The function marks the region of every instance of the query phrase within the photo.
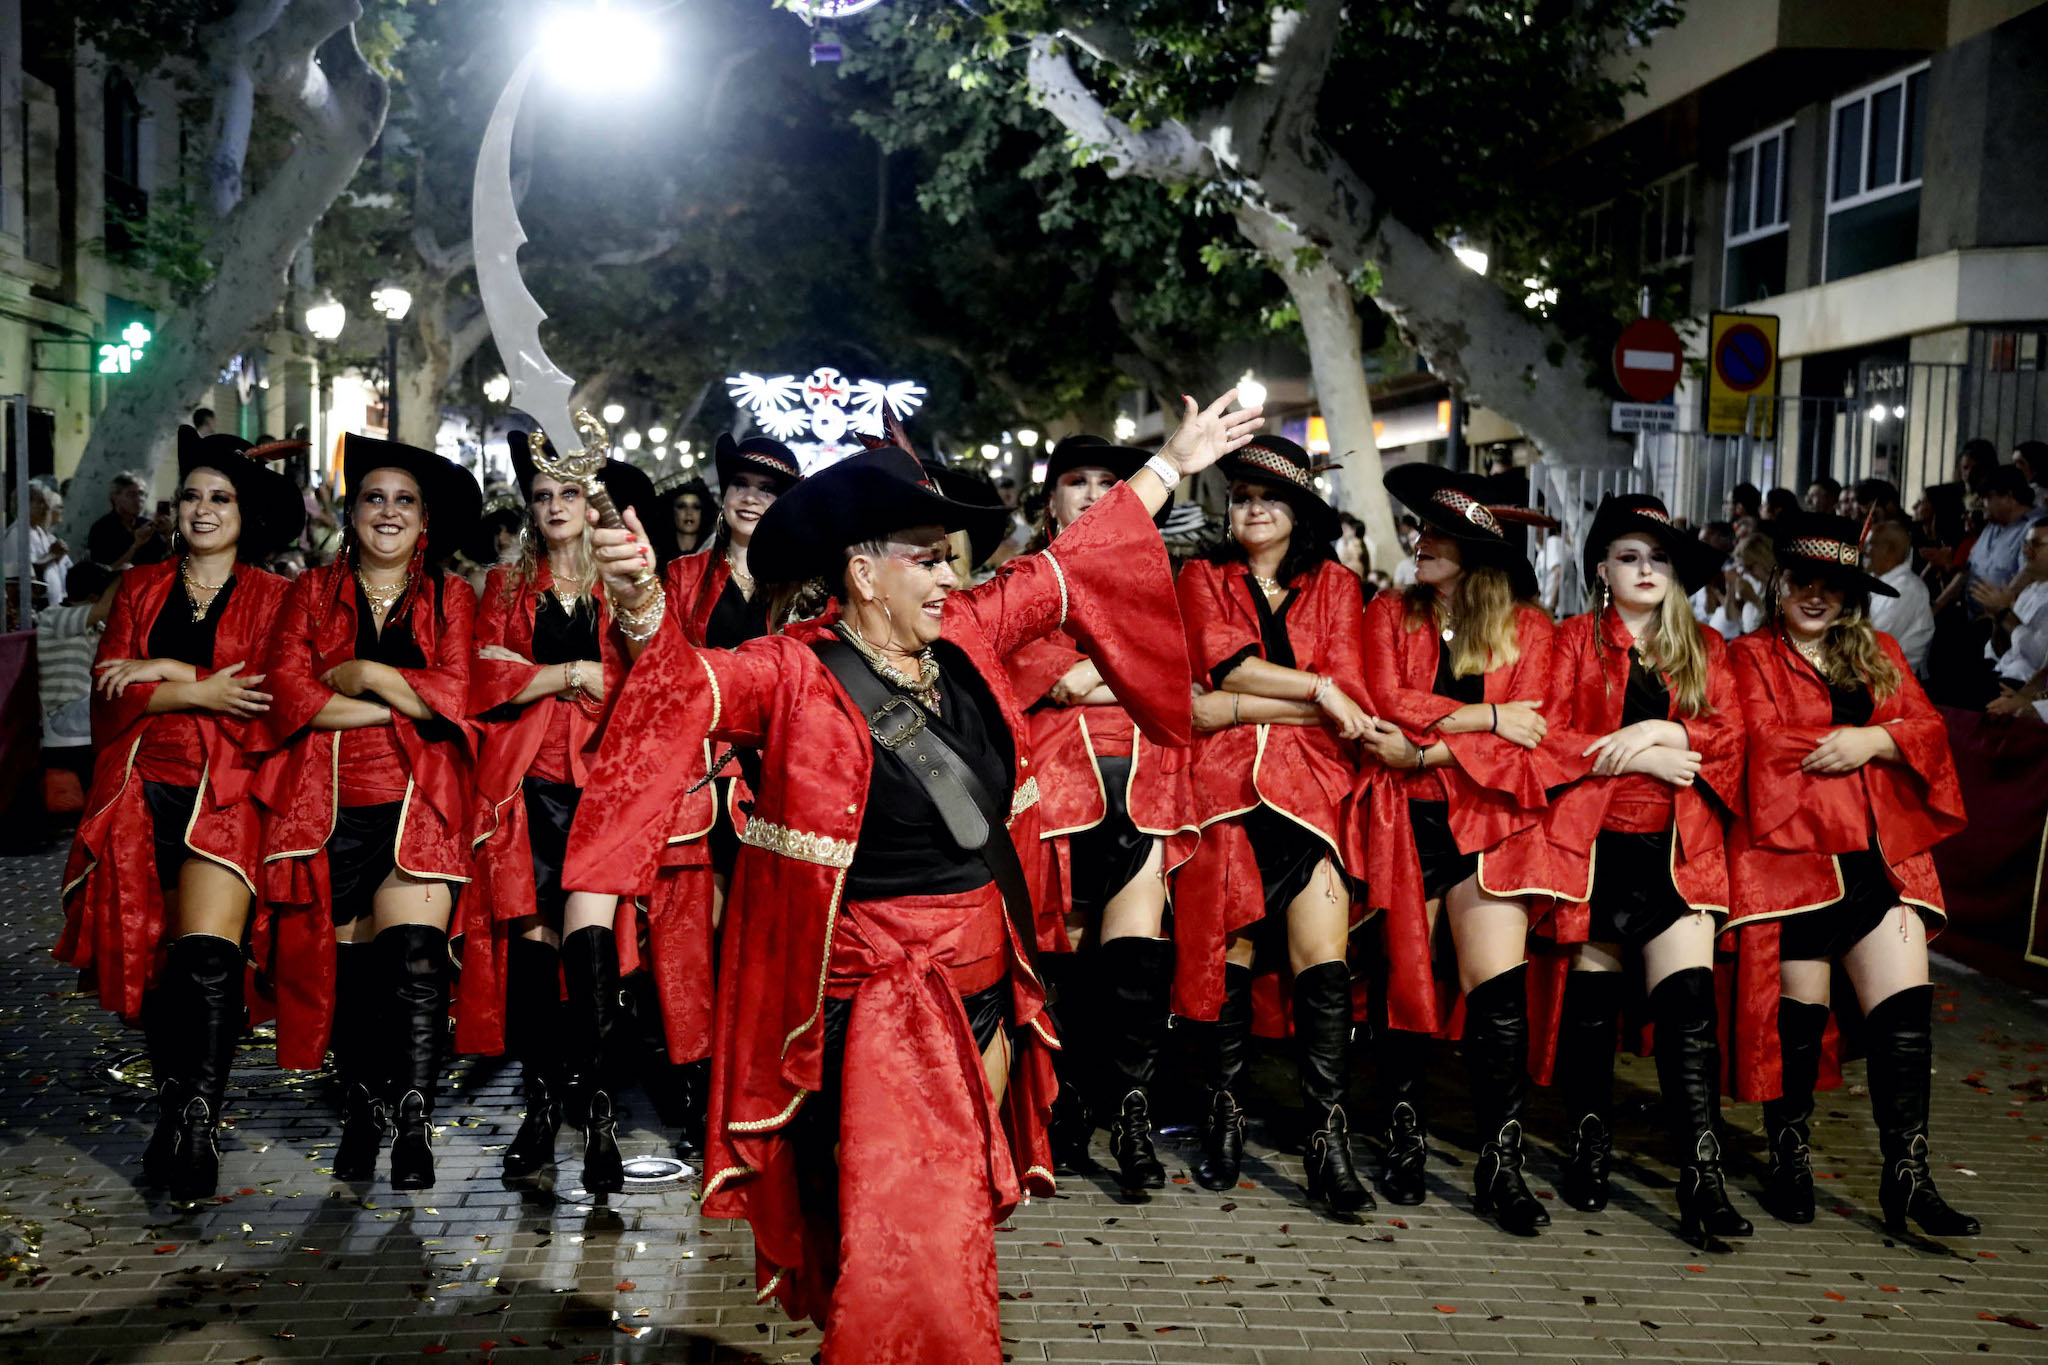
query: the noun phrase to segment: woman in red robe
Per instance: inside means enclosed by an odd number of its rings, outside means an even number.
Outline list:
[[[956,1361],[992,1365],[1001,1360],[993,1228],[1029,1188],[1050,1190],[1042,1124],[1053,1095],[1042,987],[1030,966],[1039,830],[1037,760],[1003,661],[1031,640],[1066,627],[1083,643],[1139,726],[1169,745],[1187,737],[1187,674],[1164,548],[1150,520],[1177,481],[1249,436],[1260,411],[1223,416],[1230,394],[1203,414],[1193,410],[1168,449],[1061,533],[1059,546],[1014,560],[985,585],[956,592],[947,530],[998,529],[1008,513],[945,500],[912,454],[893,446],[863,452],[811,476],[769,510],[751,550],[763,578],[823,580],[838,608],[730,651],[701,650],[663,629],[627,677],[570,851],[569,886],[629,894],[652,880],[677,803],[701,771],[675,759],[705,737],[762,750],[762,781],[743,831],[722,969],[704,1205],[707,1216],[748,1218],[756,1239],[759,1292],[826,1326],[825,1359],[834,1362]],[[596,533],[623,616],[662,608],[616,576],[638,556],[627,534]]]
[[[1164,935],[1168,876],[1188,858],[1197,843],[1187,749],[1159,745],[1141,732],[1075,637],[1059,630],[1019,649],[1008,661],[1010,681],[1027,710],[1042,802],[1042,838],[1048,890],[1039,928],[1040,971],[1059,1000],[1061,1094],[1051,1131],[1055,1161],[1073,1170],[1082,1164],[1098,1117],[1109,1117],[1111,1151],[1125,1193],[1164,1188],[1165,1172],[1152,1140],[1149,1093],[1169,1022],[1175,945]],[[1060,441],[1048,458],[1044,548],[1108,492],[1141,469],[1150,453],[1079,434]]]
[[[1835,964],[1845,970],[1862,1011],[1869,1089],[1883,1161],[1880,1196],[1888,1230],[1901,1235],[1909,1217],[1931,1235],[1975,1235],[1980,1224],[1946,1205],[1931,1179],[1928,1142],[1931,1047],[1927,941],[1946,917],[1931,848],[1966,822],[1946,729],[1891,638],[1871,627],[1868,595],[1896,591],[1861,568],[1858,527],[1846,518],[1798,513],[1775,527],[1777,561],[1770,624],[1729,647],[1748,730],[1748,802],[1730,840],[1739,979],[1735,1080],[1744,1098],[1763,1097],[1772,1159],[1766,1203],[1783,1222],[1810,1222],[1814,1211],[1808,1140]]]
[[[1534,568],[1507,537],[1502,521],[1524,519],[1521,509],[1488,506],[1486,479],[1419,463],[1388,471],[1385,487],[1421,520],[1414,588],[1377,597],[1364,613],[1366,676],[1377,721],[1364,741],[1379,763],[1366,770],[1369,897],[1380,912],[1388,976],[1377,1079],[1388,1120],[1381,1190],[1396,1204],[1415,1205],[1424,1199],[1425,1090],[1432,1035],[1449,1035],[1453,999],[1435,984],[1433,947],[1439,919],[1447,919],[1465,1008],[1463,1034],[1474,1112],[1482,1145],[1475,1173],[1475,1209],[1518,1235],[1531,1235],[1550,1219],[1523,1179],[1522,1115],[1527,1089],[1526,887],[1490,876],[1487,859],[1511,835],[1538,826],[1549,788],[1568,773],[1543,747],[1553,626],[1537,605]]]
[[[737,821],[759,761],[752,750],[730,750],[727,758],[738,770],[722,767],[711,784],[682,802],[657,881],[647,899],[649,916],[668,949],[655,955],[656,969],[663,977],[664,1012],[671,1020],[672,1054],[683,1062],[679,1075],[681,1119],[678,1153],[701,1160],[709,1089],[715,939],[739,846]],[[665,627],[678,629],[693,646],[730,649],[768,632],[769,600],[749,572],[749,549],[755,529],[773,503],[803,477],[800,462],[785,444],[761,435],[738,441],[721,432],[713,452],[722,494],[716,525],[700,549],[676,559],[664,568]]]
[[[1559,1192],[1573,1207],[1590,1212],[1606,1207],[1613,1146],[1609,1115],[1618,1030],[1628,977],[1624,957],[1637,952],[1655,1035],[1655,1053],[1675,1164],[1682,1236],[1699,1246],[1709,1237],[1749,1236],[1753,1228],[1728,1202],[1716,1130],[1721,1064],[1712,948],[1729,906],[1723,824],[1731,807],[1742,800],[1743,720],[1722,638],[1694,620],[1687,598],[1721,569],[1722,553],[1674,527],[1662,502],[1648,493],[1604,497],[1588,531],[1583,552],[1585,580],[1599,605],[1557,627],[1546,706],[1547,743],[1579,777],[1552,795],[1541,827],[1512,836],[1487,862],[1488,877],[1553,898],[1535,931],[1554,944],[1544,963],[1568,967],[1560,1023],[1555,1010],[1538,1011],[1535,1073],[1547,1077],[1553,1051],[1574,1146]]]
[[[430,1129],[448,1013],[449,921],[456,887],[471,878],[470,831],[475,788],[467,723],[475,596],[465,581],[438,568],[438,558],[465,541],[480,513],[481,493],[472,475],[436,454],[401,444],[347,435],[337,476],[351,496],[342,554],[331,564],[309,570],[293,585],[265,668],[274,698],[262,742],[270,752],[256,790],[265,807],[266,941],[258,955],[276,991],[280,1066],[319,1067],[332,1034],[344,1121],[333,1169],[345,1181],[371,1178],[387,1121],[394,1127],[389,1175],[394,1189],[428,1188],[434,1179]]]
[[[598,582],[582,488],[539,473],[517,445],[514,463],[530,505],[517,562],[491,570],[479,608],[468,704],[479,728],[477,881],[462,905],[464,981],[458,1007],[458,1048],[509,1052],[520,1061],[526,1113],[501,1162],[506,1177],[521,1180],[554,1163],[557,1133],[565,1115],[585,1133],[582,1188],[593,1194],[621,1192],[625,1174],[616,1136],[618,1078],[611,1042],[618,1021],[621,961],[617,897],[564,891],[560,872],[599,730],[629,662]],[[657,508],[648,476],[624,461],[607,461],[599,476],[615,505]],[[629,936],[638,933],[630,912],[623,923]]]
[[[260,656],[290,584],[254,564],[298,537],[305,517],[291,480],[261,462],[305,443],[258,447],[226,433],[204,438],[188,425],[179,430],[177,529],[184,553],[123,573],[98,653],[93,725],[97,756],[86,807],[67,863],[62,894],[67,919],[55,954],[95,981],[102,1004],[145,1028],[158,1095],[158,1122],[143,1160],[144,1180],[183,1200],[212,1197],[218,1184],[217,1131],[234,1045],[245,1025],[243,943],[260,863],[260,821],[249,791],[253,772],[242,760],[246,729],[270,704]]]
[[[1286,952],[1302,1099],[1310,1127],[1305,1185],[1310,1199],[1343,1213],[1374,1206],[1353,1165],[1345,1106],[1352,1005],[1349,935],[1354,922],[1351,883],[1362,872],[1343,817],[1357,767],[1352,741],[1367,730],[1358,579],[1333,558],[1337,514],[1314,490],[1315,470],[1306,451],[1284,438],[1262,434],[1220,466],[1230,482],[1230,538],[1183,568],[1178,590],[1197,686],[1207,689],[1196,705],[1195,796],[1202,823],[1201,846],[1176,883],[1177,1013],[1208,1022],[1203,1149],[1191,1172],[1206,1189],[1234,1188],[1242,1155],[1244,1119],[1233,1092],[1250,1048],[1252,966],[1260,937]]]

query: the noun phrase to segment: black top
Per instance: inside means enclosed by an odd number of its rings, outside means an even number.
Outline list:
[[[599,660],[599,638],[596,606],[588,597],[576,599],[573,610],[565,610],[552,592],[542,592],[536,612],[532,643],[534,663],[553,664],[585,660]]]
[[[1859,684],[1846,688],[1829,687],[1831,706],[1831,724],[1839,726],[1862,727],[1870,725],[1874,712],[1874,706],[1868,686]]]
[[[1248,575],[1241,580],[1250,599],[1261,628],[1263,656],[1266,661],[1290,669],[1298,667],[1285,621],[1300,593],[1290,587],[1277,610],[1270,605],[1266,595]],[[1221,690],[1224,680],[1245,660],[1258,652],[1248,646],[1218,664],[1211,672],[1211,690]]]
[[[1438,660],[1431,690],[1434,694],[1466,704],[1484,703],[1484,674],[1453,677],[1452,652],[1449,641],[1440,639]]]
[[[414,638],[410,623],[413,612],[422,608],[423,602],[417,597],[402,616],[388,620],[380,634],[371,605],[358,580],[356,597],[357,631],[354,657],[361,660],[379,662],[395,668],[423,669],[427,666],[424,654]],[[433,587],[427,587],[421,597],[433,592]]]
[[[192,619],[193,600],[180,575],[179,588],[167,598],[150,630],[147,647],[148,657],[177,659],[196,668],[211,669],[214,665],[214,651],[217,628],[230,600],[236,581],[233,574],[214,596],[203,618],[196,621]]]
[[[132,531],[116,512],[110,511],[92,524],[87,537],[88,555],[92,562],[112,567],[134,544]],[[161,562],[169,557],[170,549],[166,536],[156,535],[134,550],[127,562],[131,565],[143,565]]]
[[[767,635],[767,593],[758,593],[750,602],[734,580],[729,578],[714,606],[706,627],[706,643],[709,647],[734,648],[748,640]]]
[[[873,768],[857,847],[843,897],[850,901],[971,891],[993,880],[981,851],[965,851],[954,843],[928,791],[893,754],[871,740]],[[939,714],[927,722],[956,751],[1005,808],[1014,787],[1014,752],[1005,722],[987,685],[956,647],[942,641],[933,647],[940,669],[938,685]],[[1008,837],[999,828],[990,837]]]
[[[1636,649],[1632,646],[1629,651],[1630,666],[1626,687],[1621,725],[1626,726],[1649,720],[1668,720],[1670,715],[1670,694],[1661,674],[1645,668]]]

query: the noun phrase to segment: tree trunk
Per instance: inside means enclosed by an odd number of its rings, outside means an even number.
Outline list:
[[[1364,525],[1368,565],[1390,571],[1402,554],[1388,497],[1384,489],[1362,349],[1361,327],[1350,285],[1324,255],[1279,220],[1248,207],[1235,214],[1241,233],[1267,257],[1270,266],[1281,276],[1300,315],[1317,393],[1333,453],[1344,465],[1334,476],[1338,494],[1335,505],[1359,518]]]
[[[398,441],[424,449],[434,450],[442,419],[442,405],[451,377],[462,368],[490,334],[488,320],[477,303],[450,295],[450,278],[434,274],[418,280],[414,309],[416,336],[401,336],[397,382],[400,401]]]
[[[244,56],[246,69],[264,76],[258,101],[294,127],[293,149],[265,177],[260,190],[235,202],[213,231],[207,255],[216,265],[216,276],[204,291],[164,312],[146,366],[122,380],[96,419],[72,482],[62,536],[70,544],[83,545],[90,522],[102,513],[113,476],[123,469],[154,470],[178,421],[213,381],[223,360],[241,348],[277,312],[292,257],[355,172],[382,129],[388,98],[386,82],[367,64],[357,46],[351,25],[361,12],[354,0],[288,0],[246,7],[267,11],[274,21]],[[215,87],[215,100],[234,99],[232,83]]]

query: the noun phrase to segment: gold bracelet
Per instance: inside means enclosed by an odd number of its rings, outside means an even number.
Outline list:
[[[580,661],[572,660],[564,664],[565,672],[565,683],[568,689],[578,697],[584,695],[580,671]]]

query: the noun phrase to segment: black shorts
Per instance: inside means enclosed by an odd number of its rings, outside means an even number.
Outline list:
[[[1333,856],[1329,844],[1311,829],[1261,803],[1240,818],[1260,871],[1267,921],[1283,921],[1287,907],[1309,885],[1319,864]]]
[[[144,780],[142,787],[145,803],[151,818],[155,861],[160,887],[175,888],[183,862],[194,856],[185,840],[186,832],[192,822],[198,789]]]
[[[1452,888],[1476,874],[1478,867],[1478,854],[1459,851],[1449,824],[1447,802],[1410,799],[1408,811],[1417,849],[1425,900],[1439,900]]]
[[[528,821],[528,832],[536,894],[536,912],[549,927],[559,930],[562,924],[567,894],[561,880],[571,826],[580,800],[581,789],[569,784],[554,783],[530,776],[522,779],[522,793]]]
[[[337,809],[334,827],[325,846],[328,858],[333,923],[339,927],[371,914],[376,891],[396,867],[395,853],[403,802],[391,802],[366,806],[344,806]]]
[[[1669,829],[1645,834],[1604,830],[1598,835],[1594,855],[1594,879],[1590,894],[1591,941],[1639,948],[1694,911],[1677,892],[1672,879],[1673,832]]]
[[[1830,904],[1784,917],[1780,922],[1780,958],[1787,960],[1832,960],[1840,957],[1865,937],[1902,903],[1898,892],[1891,881],[1881,855],[1874,848],[1838,857],[1845,894]]]
[[[1153,847],[1154,837],[1136,829],[1126,804],[1132,761],[1129,757],[1108,756],[1095,760],[1105,796],[1105,816],[1099,824],[1069,836],[1072,902],[1075,913],[1091,918],[1099,917],[1109,902],[1141,873]]]

